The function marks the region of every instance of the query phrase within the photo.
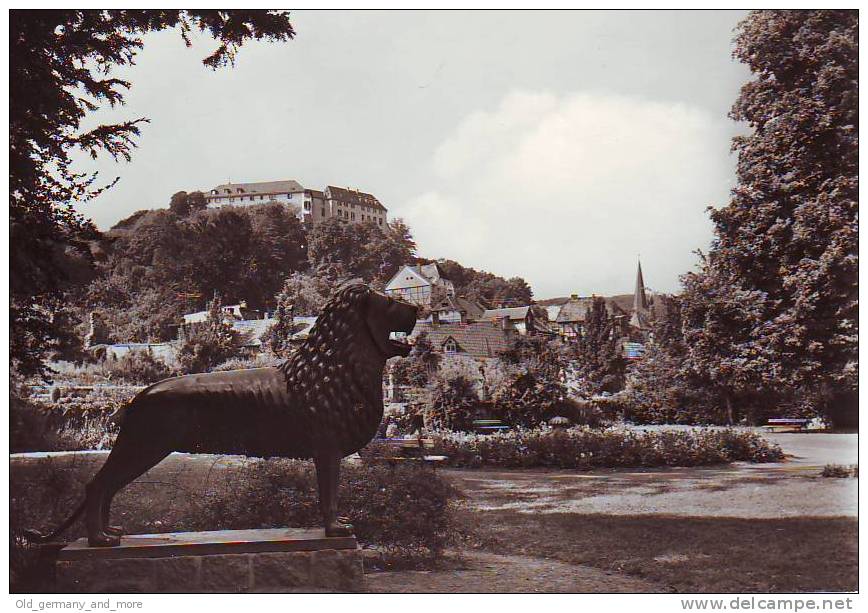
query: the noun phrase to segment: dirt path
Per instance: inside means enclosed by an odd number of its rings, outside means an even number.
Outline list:
[[[592,593],[655,593],[666,591],[660,585],[614,572],[608,572],[587,566],[568,564],[549,559],[512,555],[503,555],[474,551],[464,551],[462,555],[468,568],[457,570],[379,572],[365,574],[366,591],[374,593]]]

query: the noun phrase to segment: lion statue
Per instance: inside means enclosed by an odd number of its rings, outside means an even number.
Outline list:
[[[308,338],[290,358],[278,366],[179,376],[161,381],[139,392],[119,414],[120,432],[104,465],[87,485],[85,499],[64,523],[47,536],[30,530],[27,537],[41,543],[57,538],[84,511],[89,545],[95,547],[119,546],[122,529],[109,525],[110,505],[117,492],[175,451],[180,452],[314,459],[325,536],[352,535],[352,526],[337,516],[337,492],[341,459],[362,449],[374,436],[383,417],[382,376],[387,358],[409,355],[410,345],[390,339],[390,332],[412,333],[417,317],[417,306],[391,299],[358,282],[339,289],[326,304]]]

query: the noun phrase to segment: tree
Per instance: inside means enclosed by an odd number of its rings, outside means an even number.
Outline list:
[[[186,334],[178,353],[178,360],[185,373],[194,373],[205,372],[233,356],[237,350],[238,334],[225,320],[222,310],[220,298],[216,296],[209,304],[207,319],[203,324],[193,324]]]
[[[751,133],[734,138],[733,149],[738,152],[737,185],[727,206],[710,212],[716,237],[699,271],[685,276],[685,332],[691,362],[696,371],[712,379],[726,397],[759,387],[800,389],[818,399],[819,408],[827,412],[854,396],[857,379],[858,288],[857,284],[858,90],[858,12],[843,10],[778,10],[753,12],[739,26],[734,56],[749,66],[755,78],[743,86],[730,117],[748,124]],[[852,402],[850,418],[856,419],[856,402]]]
[[[475,381],[472,376],[459,370],[438,373],[429,385],[430,407],[427,413],[426,425],[430,427],[464,431],[472,430],[472,423],[479,405],[479,398]]]
[[[385,230],[373,222],[365,222],[350,224],[338,218],[330,218],[314,226],[308,233],[308,257],[310,265],[315,269],[325,266],[340,266],[350,277],[360,277],[377,286],[381,286],[393,276],[400,266],[415,259],[415,244],[407,226],[401,219],[391,223]]]
[[[465,267],[459,263],[451,260],[438,260],[437,263],[446,278],[453,282],[457,294],[492,308],[502,306],[523,306],[529,304],[532,300],[532,290],[525,280],[519,277],[514,277],[508,280],[488,272]],[[432,261],[423,259],[423,263]]]
[[[302,224],[289,208],[278,203],[245,207],[242,210],[250,220],[251,238],[250,266],[246,276],[245,298],[249,303],[262,306],[273,304],[275,294],[279,292],[288,275],[306,266],[306,236]]]
[[[615,321],[608,311],[605,300],[600,297],[594,297],[588,311],[581,335],[571,346],[572,365],[583,393],[588,396],[604,392],[616,392],[622,388],[626,364],[621,351],[620,340],[615,327]]]
[[[298,272],[289,275],[284,282],[282,290],[275,298],[277,304],[291,305],[294,314],[300,316],[317,316],[330,297],[333,287],[337,286],[338,280],[330,275],[328,271],[322,271],[323,274],[312,275]]]
[[[186,217],[191,213],[197,211],[207,209],[207,202],[204,195],[201,191],[196,191],[189,194],[183,190],[174,194],[170,199],[169,208],[174,214],[180,217]]]
[[[508,348],[498,355],[509,370],[500,385],[493,390],[492,397],[500,415],[511,424],[527,427],[535,427],[555,416],[575,417],[575,404],[570,398],[565,382],[568,356],[560,342],[543,336],[517,336]]]
[[[222,207],[194,213],[182,227],[188,235],[185,240],[187,248],[186,259],[195,275],[196,283],[200,291],[210,293],[218,291],[230,302],[247,299],[252,285],[251,280],[256,274],[253,261],[254,239],[251,218],[241,207]],[[272,287],[269,295],[269,299],[277,287]]]
[[[394,275],[400,267],[409,262],[415,261],[416,255],[416,246],[409,228],[400,217],[388,223],[385,231],[372,222],[365,222],[361,225],[367,236],[367,241],[364,245],[366,256],[356,274],[369,280],[372,285],[381,289]]]
[[[206,209],[207,207],[207,201],[203,193],[197,190],[188,194],[187,201],[187,207],[189,212],[194,212]]]
[[[429,384],[437,373],[441,360],[441,354],[435,351],[426,333],[422,333],[416,339],[410,353],[407,357],[391,361],[391,370],[396,385],[408,385],[418,388],[422,388]]]
[[[361,252],[363,243],[358,232],[354,231],[358,224],[349,225],[338,218],[330,218],[315,225],[308,233],[308,257],[311,267],[315,268],[332,265],[340,265],[350,272],[355,268],[355,261]]]
[[[172,195],[169,205],[169,209],[175,214],[181,217],[186,217],[189,212],[188,201],[188,195],[186,191],[180,191]]]
[[[654,310],[650,321],[651,333],[642,357],[631,365],[626,375],[624,392],[619,399],[627,419],[639,423],[669,424],[674,423],[725,423],[729,417],[721,406],[719,397],[712,393],[713,388],[708,381],[699,380],[694,372],[685,367],[687,350],[682,329],[682,304],[685,300],[683,296],[658,295],[659,307]]]
[[[270,328],[268,332],[268,344],[272,352],[277,355],[285,357],[289,354],[291,347],[290,340],[296,331],[294,322],[293,307],[292,303],[287,300],[285,296],[281,296],[278,300],[277,306],[274,315],[275,322]]]
[[[249,39],[283,41],[295,36],[287,12],[254,10],[10,10],[10,239],[14,247],[10,254],[10,312],[13,336],[21,335],[37,340],[33,343],[12,344],[12,351],[30,353],[13,355],[13,364],[28,370],[24,374],[44,373],[44,353],[40,348],[50,341],[52,331],[46,306],[72,284],[84,281],[75,272],[92,264],[88,242],[98,237],[94,226],[74,209],[73,204],[93,198],[118,180],[97,185],[97,176],[78,173],[73,169],[71,152],[81,150],[94,157],[104,152],[116,159],[129,159],[145,117],[83,130],[83,121],[103,104],[120,105],[132,84],[111,76],[112,68],[132,64],[146,32],[178,27],[189,45],[188,35],[194,28],[209,33],[220,45],[202,62],[213,69],[232,63],[239,48]]]

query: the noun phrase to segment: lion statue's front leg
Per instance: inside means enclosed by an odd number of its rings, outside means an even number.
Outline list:
[[[319,501],[326,537],[349,536],[353,534],[353,526],[344,518],[337,516],[337,498],[340,475],[341,456],[334,454],[323,454],[314,459],[317,476],[319,495]]]

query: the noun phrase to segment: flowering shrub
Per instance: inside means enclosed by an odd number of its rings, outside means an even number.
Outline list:
[[[463,433],[441,432],[434,435],[435,453],[447,456],[449,465],[460,467],[477,467],[488,466],[510,468],[545,467],[584,469],[604,467],[670,466],[692,466],[724,463],[734,461],[769,462],[782,460],[784,454],[777,445],[771,444],[755,433],[746,431],[701,429],[695,430],[639,432],[625,429],[608,429],[573,428],[564,430],[533,429],[482,435]]]

